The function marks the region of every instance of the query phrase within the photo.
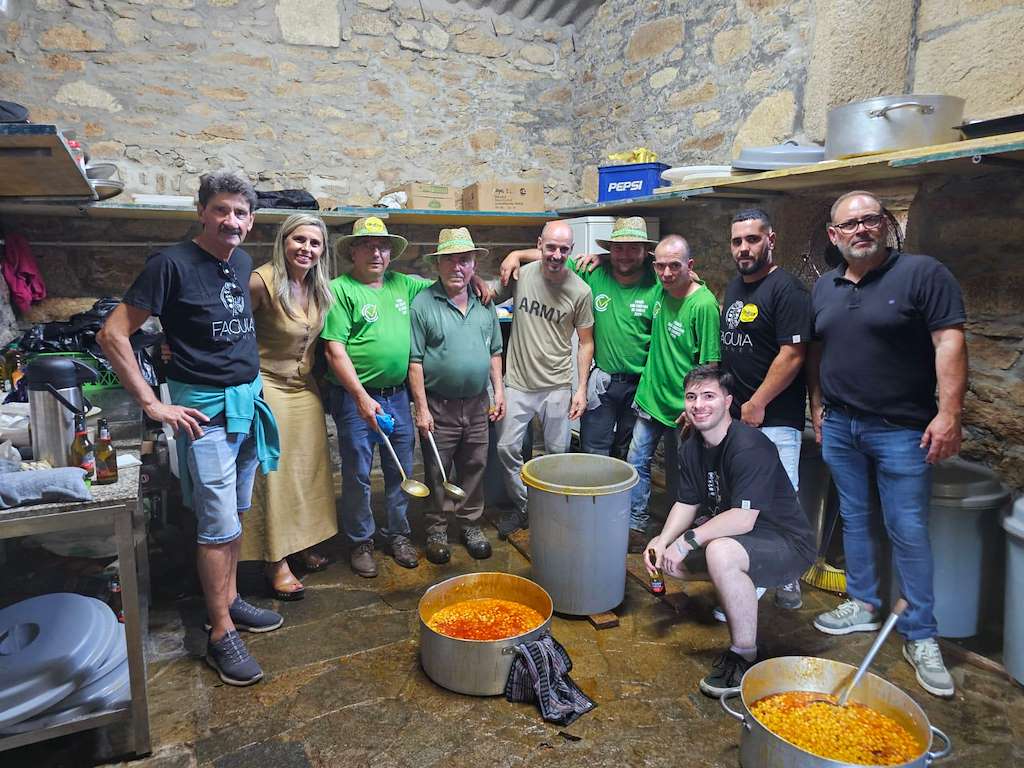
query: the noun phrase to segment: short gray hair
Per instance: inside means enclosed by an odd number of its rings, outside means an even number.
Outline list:
[[[198,192],[198,199],[199,205],[205,207],[213,197],[219,194],[236,194],[245,198],[249,205],[250,213],[256,212],[257,204],[257,195],[253,186],[246,178],[235,172],[223,170],[203,174],[200,178],[200,184]]]

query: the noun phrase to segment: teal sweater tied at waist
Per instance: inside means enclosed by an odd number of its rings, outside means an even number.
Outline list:
[[[280,444],[277,424],[271,409],[262,396],[263,384],[258,374],[252,382],[223,388],[213,386],[192,384],[168,379],[168,385],[172,403],[189,408],[195,408],[211,419],[222,413],[226,414],[226,433],[246,435],[252,433],[255,440],[257,457],[261,471],[266,474],[277,469],[280,452]],[[179,432],[176,441],[179,471],[183,500],[186,506],[192,507],[192,484],[187,457],[188,448],[191,442],[187,437]]]

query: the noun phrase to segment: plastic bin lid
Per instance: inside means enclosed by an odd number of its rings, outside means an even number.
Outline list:
[[[997,474],[985,466],[958,458],[953,458],[937,464],[933,472],[931,501],[947,506],[956,506],[966,509],[975,509],[989,507],[1001,507],[1010,500],[1009,490],[1000,480]]]

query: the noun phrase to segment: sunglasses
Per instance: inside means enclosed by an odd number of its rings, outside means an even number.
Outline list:
[[[231,295],[236,298],[243,297],[243,291],[239,285],[233,269],[228,262],[219,261],[218,266],[218,272],[221,278],[230,285]]]

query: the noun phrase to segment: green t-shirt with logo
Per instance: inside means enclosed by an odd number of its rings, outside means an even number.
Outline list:
[[[699,365],[720,360],[720,312],[716,297],[701,283],[698,290],[683,299],[676,299],[665,291],[655,306],[650,351],[635,397],[636,404],[655,419],[666,426],[675,426],[675,421],[683,410],[685,401],[683,387],[683,379],[691,369]]]
[[[406,380],[409,362],[411,334],[410,307],[415,296],[434,281],[411,275],[387,271],[380,289],[365,285],[346,273],[336,278],[329,284],[336,300],[326,316],[321,338],[327,341],[336,341],[344,344],[361,383],[368,388],[376,389],[400,385]],[[332,383],[341,384],[331,371],[327,376]]]
[[[590,286],[593,296],[593,305],[596,366],[607,373],[628,373],[638,375],[643,371],[649,351],[654,306],[662,294],[662,289],[651,267],[645,266],[642,278],[632,285],[622,285],[615,280],[610,265],[605,264],[589,272],[570,259],[569,266]]]

